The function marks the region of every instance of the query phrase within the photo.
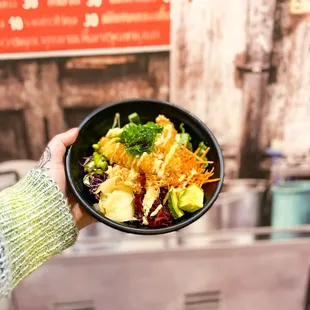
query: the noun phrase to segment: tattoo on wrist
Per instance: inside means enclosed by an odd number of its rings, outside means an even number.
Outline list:
[[[51,160],[51,152],[49,146],[47,146],[37,165],[37,168],[44,169],[44,170],[48,170],[49,168],[48,169],[48,164]]]

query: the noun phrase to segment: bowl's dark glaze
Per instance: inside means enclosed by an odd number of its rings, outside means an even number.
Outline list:
[[[79,126],[80,131],[77,140],[67,151],[65,167],[68,180],[71,188],[77,199],[87,210],[92,215],[99,221],[121,231],[131,233],[149,235],[166,233],[181,229],[197,220],[211,207],[218,196],[222,187],[224,176],[224,163],[222,154],[219,146],[215,138],[206,125],[192,114],[182,108],[172,104],[155,100],[147,99],[132,99],[104,106],[96,110],[87,117]],[[95,210],[92,206],[95,201],[83,184],[82,182],[84,174],[82,166],[80,164],[84,157],[91,155],[93,151],[92,144],[97,142],[111,127],[114,119],[115,113],[120,113],[121,119],[121,125],[128,123],[128,115],[137,111],[143,123],[149,121],[153,121],[160,113],[168,117],[177,127],[184,122],[186,131],[191,134],[194,147],[196,147],[200,141],[205,141],[211,149],[208,154],[208,159],[214,161],[215,174],[212,178],[221,178],[220,182],[206,184],[204,188],[206,199],[205,205],[201,210],[183,217],[177,222],[171,226],[159,228],[138,227],[133,224],[121,224],[113,221],[107,218]]]

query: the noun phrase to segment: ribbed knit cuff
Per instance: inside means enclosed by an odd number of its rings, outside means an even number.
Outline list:
[[[48,177],[47,173],[37,169],[31,171],[26,177],[15,185],[5,190],[0,193],[0,230],[4,244],[2,244],[4,256],[2,257],[3,263],[3,269],[2,276],[0,271],[0,277],[6,277],[9,282],[9,290],[12,290],[19,282],[33,271],[50,257],[62,251],[72,245],[76,240],[78,233],[76,226],[67,201],[56,183]],[[1,246],[1,235],[0,237],[0,248]]]
[[[8,297],[8,296],[10,292],[10,286],[12,281],[10,277],[9,268],[9,264],[8,259],[4,245],[4,239],[0,232],[0,310],[2,310],[1,306],[4,304],[4,300],[1,304],[2,297]]]

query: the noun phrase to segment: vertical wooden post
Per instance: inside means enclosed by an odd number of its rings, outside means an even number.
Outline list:
[[[64,121],[63,110],[60,104],[60,97],[61,95],[59,79],[59,70],[57,62],[54,60],[52,61],[45,61],[41,64],[40,69],[40,87],[42,94],[41,108],[47,121],[48,137],[50,139],[57,134],[65,130]]]
[[[39,85],[39,64],[35,61],[22,61],[17,64],[19,75],[22,82],[23,89],[22,90],[21,96],[25,103],[25,116],[29,138],[29,140],[32,152],[32,159],[39,159],[44,149],[46,143],[45,138],[44,128],[43,115],[41,108],[41,99]]]
[[[248,10],[247,43],[247,55],[245,64],[238,67],[243,77],[243,89],[244,93],[243,98],[243,119],[240,158],[240,163],[239,176],[242,178],[251,178],[260,177],[260,163],[262,156],[264,150],[260,150],[260,140],[261,128],[263,124],[263,111],[269,75],[271,67],[271,57],[273,38],[274,21],[275,17],[276,0],[250,0]]]
[[[290,0],[282,0],[278,2],[277,7],[273,53],[273,66],[277,68],[273,75],[271,82],[268,87],[268,108],[265,112],[265,119],[268,121],[265,123],[262,144],[267,145],[276,140],[281,141],[284,137],[285,128],[292,123],[296,123],[309,122],[310,114],[310,56],[310,14],[298,15],[292,15],[290,12]],[[290,152],[295,152],[295,148],[284,148],[285,153]],[[301,133],[307,140],[308,138],[307,134]]]
[[[230,169],[235,173],[236,156],[239,151],[240,137],[240,125],[242,97],[242,90],[240,82],[236,77],[235,61],[244,58],[246,46],[247,0],[236,0],[232,1],[222,0],[215,1],[195,0],[171,0],[171,14],[172,24],[171,28],[170,87],[170,98],[173,103],[180,105],[191,111],[204,121],[217,137],[225,154],[230,154],[231,160],[226,159],[226,174],[230,176]]]

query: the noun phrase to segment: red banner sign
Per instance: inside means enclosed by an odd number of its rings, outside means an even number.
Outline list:
[[[27,58],[27,54],[49,53],[56,54],[70,54],[69,51],[85,54],[95,52],[99,53],[126,48],[131,48],[135,49],[143,47],[167,47],[170,42],[170,9],[169,0],[0,0],[0,58],[4,58],[17,53],[23,53]]]

